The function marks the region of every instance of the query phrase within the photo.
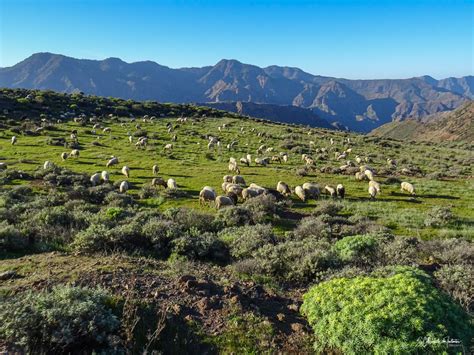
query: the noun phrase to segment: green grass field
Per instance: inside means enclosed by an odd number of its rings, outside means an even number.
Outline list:
[[[131,194],[137,194],[142,186],[150,183],[153,176],[151,168],[155,163],[160,167],[159,177],[176,179],[180,191],[186,192],[180,198],[152,198],[140,201],[145,205],[160,208],[184,206],[212,211],[214,206],[204,207],[199,205],[198,196],[200,189],[206,185],[214,187],[216,191],[221,192],[222,177],[228,173],[228,161],[231,156],[238,160],[248,154],[257,157],[256,151],[261,144],[274,148],[274,152],[258,156],[269,156],[283,152],[289,152],[289,163],[272,163],[266,167],[256,166],[253,161],[250,167],[239,165],[247,184],[254,183],[267,187],[275,188],[278,181],[283,181],[293,187],[308,181],[316,181],[321,186],[343,184],[346,189],[346,198],[343,202],[346,214],[355,212],[373,218],[392,229],[397,234],[409,234],[427,238],[442,236],[458,236],[471,237],[474,233],[472,222],[474,218],[474,198],[471,160],[471,152],[467,150],[418,144],[410,144],[391,141],[387,146],[359,135],[298,127],[284,126],[234,118],[208,118],[200,122],[176,124],[176,119],[164,118],[145,123],[140,120],[131,124],[128,119],[122,118],[118,121],[102,122],[102,127],[111,127],[111,134],[104,133],[99,128],[94,135],[90,124],[85,126],[72,122],[56,125],[53,131],[44,130],[40,136],[19,136],[17,145],[12,146],[10,140],[14,133],[8,130],[0,130],[0,160],[7,163],[10,168],[28,172],[40,168],[46,160],[79,173],[91,174],[105,170],[109,171],[113,182],[127,179],[120,172],[122,166],[127,165],[130,169]],[[325,166],[338,167],[344,164],[346,160],[336,161],[333,152],[340,152],[348,148],[353,148],[347,159],[354,161],[355,156],[370,156],[371,162],[367,164],[379,171],[387,167],[386,158],[398,160],[398,167],[392,171],[400,180],[412,182],[418,191],[416,199],[400,191],[399,184],[384,184],[388,177],[387,172],[376,176],[376,180],[382,183],[382,192],[374,202],[369,200],[367,181],[356,181],[353,175],[319,173],[319,168]],[[424,227],[424,215],[435,206],[451,207],[458,220],[446,229],[438,230]],[[401,169],[412,164],[422,169],[424,175],[454,167],[462,171],[464,175],[435,180],[424,177],[397,176]],[[60,159],[61,152],[70,152],[69,148],[47,145],[47,139],[63,137],[70,142],[69,133],[76,128],[80,146],[80,158]],[[303,167],[301,152],[313,154],[316,148],[328,148],[327,159],[316,161],[316,168],[303,178],[296,174],[297,169]],[[128,135],[137,133],[136,122],[149,137],[149,145],[144,149],[138,149],[128,141]],[[309,213],[320,202],[312,200],[304,203],[292,195],[293,210],[303,214]],[[222,143],[220,149],[208,150],[206,135],[218,136]],[[112,154],[119,158],[120,164],[106,170],[105,164]],[[232,141],[238,141],[236,147],[230,152],[225,146]],[[168,143],[173,143],[172,152],[165,152],[163,148]],[[167,122],[177,127],[171,133],[167,132]],[[295,146],[292,151],[286,149],[284,144],[289,141]],[[290,221],[281,221],[280,226],[284,228]],[[228,127],[219,132],[218,127],[224,124]],[[177,135],[177,142],[171,141],[172,135]],[[257,133],[265,133],[266,137],[259,137]],[[329,143],[332,137],[335,142],[334,146]],[[349,137],[352,143],[344,142]],[[19,184],[24,183],[19,180],[13,182]],[[99,141],[100,146],[92,144]]]

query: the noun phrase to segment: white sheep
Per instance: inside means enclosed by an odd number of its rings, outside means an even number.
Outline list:
[[[106,163],[106,167],[110,167],[111,166],[116,165],[120,162],[119,161],[117,157],[113,157]]]
[[[216,197],[216,194],[213,188],[208,186],[206,186],[200,191],[199,198],[200,204],[204,204],[207,201],[215,201]]]
[[[215,204],[217,209],[220,209],[221,207],[232,206],[234,205],[234,202],[230,197],[226,196],[220,195],[215,198]]]
[[[102,171],[101,174],[101,178],[104,182],[108,182],[110,180],[109,173],[106,171]]]
[[[111,128],[109,127],[105,127],[103,130],[104,133],[111,133]]]
[[[80,153],[78,149],[74,149],[70,152],[69,156],[71,157],[78,158],[80,155]]]
[[[157,175],[159,171],[159,166],[155,164],[154,166],[153,164],[152,171],[153,175]]]
[[[342,184],[338,184],[336,187],[336,191],[338,196],[342,199],[345,197],[345,188]]]
[[[308,198],[318,199],[320,195],[320,189],[318,184],[311,182],[307,182],[302,185],[303,190],[304,190],[307,197]]]
[[[227,184],[225,192],[228,193],[233,193],[238,196],[241,195],[243,188],[243,187],[237,184],[235,184],[231,183],[233,184]]]
[[[368,191],[369,195],[370,195],[372,200],[374,200],[377,194],[377,191],[375,187],[373,186],[369,186]]]
[[[130,170],[128,166],[123,166],[121,170],[122,174],[126,176],[128,179],[129,177]]]
[[[124,193],[128,191],[129,187],[129,185],[127,181],[122,181],[120,184],[119,191],[122,193]]]
[[[306,198],[306,194],[304,190],[301,186],[296,186],[294,190],[294,191],[298,198],[305,202],[307,197]]]
[[[374,180],[374,175],[372,171],[368,169],[367,168],[364,172],[364,173],[369,180]]]
[[[248,163],[249,166],[251,162],[252,161],[251,156],[252,155],[248,154],[246,155],[246,159]]]
[[[287,196],[291,195],[291,191],[289,187],[285,182],[281,181],[280,180],[277,184],[276,190],[280,193],[285,196]]]
[[[381,188],[379,183],[373,180],[369,181],[369,186],[373,186],[376,190],[378,195],[379,194],[381,193]]]
[[[327,185],[325,187],[325,191],[330,194],[331,197],[335,198],[336,196],[336,189],[334,187]]]
[[[11,145],[15,145],[17,142],[17,137],[16,136],[12,136],[11,141]]]
[[[250,162],[245,158],[243,157],[239,159],[240,163],[245,165],[250,166]]]
[[[259,195],[263,194],[263,190],[262,190],[251,188],[250,187],[248,188],[243,189],[241,194],[243,200],[246,200],[250,198],[255,197]]]
[[[415,188],[411,183],[407,182],[402,182],[401,185],[401,190],[402,192],[405,191],[411,194],[411,195],[415,195],[416,193]]]
[[[167,188],[173,190],[177,189],[177,184],[175,180],[171,178],[170,177],[167,181]]]
[[[242,176],[238,175],[236,175],[232,177],[232,182],[235,184],[237,184],[245,186],[246,184],[245,180]]]
[[[171,151],[173,148],[173,144],[169,143],[164,146],[164,150]]]
[[[54,168],[54,163],[50,161],[45,161],[44,165],[43,166],[44,169],[46,170]]]
[[[68,157],[70,155],[66,152],[63,152],[62,154],[61,152],[61,158],[64,162]]]
[[[97,173],[93,174],[90,178],[90,182],[92,183],[92,186],[96,186],[100,182],[101,174]]]

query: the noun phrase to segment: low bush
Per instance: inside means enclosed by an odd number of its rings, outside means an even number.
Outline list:
[[[9,298],[3,297],[0,303],[0,337],[6,342],[22,349],[29,353],[84,353],[108,351],[118,351],[120,343],[119,332],[120,323],[112,311],[108,294],[104,290],[62,286],[57,286],[49,292],[30,292]]]
[[[445,265],[434,273],[435,278],[440,288],[442,289],[461,305],[467,312],[474,312],[474,265]]]
[[[376,252],[378,245],[378,238],[373,235],[357,235],[355,236],[348,236],[336,242],[333,247],[333,250],[340,260],[345,263],[360,265],[365,265],[372,264],[376,258]]]
[[[430,227],[440,227],[445,225],[452,221],[454,218],[453,214],[450,208],[442,207],[435,207],[428,212],[424,222],[425,226]]]
[[[395,273],[387,277],[379,276],[363,276],[352,278],[336,278],[313,287],[303,296],[304,301],[301,310],[307,318],[317,337],[314,346],[316,353],[335,350],[348,354],[375,353],[383,354],[392,353],[414,354],[421,353],[444,353],[448,351],[448,344],[442,340],[448,338],[461,340],[463,348],[469,348],[473,333],[468,317],[457,304],[453,303],[446,295],[434,287],[428,275],[418,270],[410,268],[397,268]]]

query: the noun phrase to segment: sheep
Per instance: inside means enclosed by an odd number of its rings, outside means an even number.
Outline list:
[[[390,166],[396,166],[397,164],[396,160],[389,158],[387,158],[387,164]]]
[[[415,188],[411,183],[407,182],[402,182],[401,185],[401,191],[403,192],[405,191],[411,194],[411,195],[415,195],[416,193]]]
[[[343,185],[342,184],[338,184],[336,187],[336,191],[338,196],[342,199],[344,199],[345,195],[345,189]]]
[[[248,165],[246,166],[248,167],[250,166],[250,162],[245,158],[241,157],[243,158],[240,158],[239,162],[242,164]]]
[[[318,199],[320,195],[320,189],[318,184],[311,182],[307,182],[303,184],[302,187],[305,192],[306,196],[309,198]]]
[[[121,193],[125,193],[129,189],[129,185],[127,181],[122,181],[120,184],[119,190]]]
[[[367,168],[364,172],[364,173],[369,180],[374,180],[374,175],[372,171],[368,169]]]
[[[3,162],[1,162],[0,165],[0,171],[5,170],[8,168],[7,164]]]
[[[355,159],[358,165],[359,164],[362,162],[362,159],[358,156],[357,155]]]
[[[130,144],[133,143],[133,136],[131,135],[129,135],[128,138]]]
[[[163,178],[159,177],[155,178],[153,178],[151,184],[153,186],[163,186],[165,188],[167,187],[167,183],[166,182]]]
[[[77,149],[73,149],[69,155],[71,157],[78,158],[80,154],[79,150]]]
[[[235,173],[240,174],[240,170],[237,164],[238,163],[229,163],[228,168],[229,171],[232,172],[237,172]]]
[[[99,184],[101,176],[99,173],[97,173],[93,174],[90,178],[90,182],[92,183],[92,186],[97,186],[95,185]]]
[[[279,181],[277,184],[276,190],[284,196],[287,196],[291,195],[291,191],[288,185],[282,181]]]
[[[269,161],[269,159],[267,158],[255,158],[255,164],[259,165],[264,166],[268,165]]]
[[[235,184],[231,183],[233,184],[227,184],[226,187],[225,192],[229,193],[233,193],[236,195],[241,195],[243,189],[242,186],[238,185],[239,184]]]
[[[103,130],[104,133],[111,133],[111,128],[109,127],[105,127]]]
[[[376,190],[378,195],[379,194],[381,193],[381,188],[379,183],[373,180],[369,181],[369,186],[373,186]]]
[[[251,162],[252,161],[251,156],[252,155],[248,154],[246,155],[246,159],[248,163],[249,166]]]
[[[232,183],[233,176],[231,175],[227,175],[223,176],[223,182]]]
[[[61,159],[64,161],[68,158],[69,154],[65,152],[64,152],[62,153],[61,154]]]
[[[247,199],[261,195],[265,191],[259,189],[251,188],[250,187],[248,188],[243,189],[241,193],[242,197],[243,200],[247,200]]]
[[[205,186],[200,192],[199,196],[199,200],[200,204],[204,204],[207,201],[215,201],[216,197],[216,194],[213,188],[208,186]]]
[[[215,200],[216,209],[220,209],[222,207],[233,206],[234,204],[234,202],[231,197],[227,196],[220,195],[216,197]]]
[[[171,178],[170,177],[167,181],[167,188],[171,190],[173,190],[177,189],[177,184],[175,180]]]
[[[50,161],[45,161],[44,165],[43,166],[44,169],[46,170],[54,168],[54,163]]]
[[[306,194],[304,190],[301,186],[296,186],[294,190],[294,191],[298,198],[305,202],[307,197],[306,198]]]
[[[258,154],[256,155],[261,154],[262,154],[265,149],[267,148],[266,145],[262,144],[264,145],[262,145],[258,148],[256,152]]]
[[[339,160],[344,159],[348,156],[347,155],[345,152],[336,156],[336,160]],[[338,154],[337,152],[336,154]]]
[[[236,175],[232,177],[232,183],[241,185],[245,186],[246,184],[245,180],[242,176],[238,175]]]
[[[102,171],[101,173],[101,177],[104,182],[108,182],[110,180],[109,173],[106,171]]]
[[[249,188],[253,189],[260,192],[262,194],[266,192],[266,189],[265,188],[254,183],[251,183],[249,186]]]
[[[377,194],[377,191],[375,187],[373,186],[369,186],[368,191],[369,194],[371,198],[371,200],[374,200]]]
[[[283,162],[286,163],[287,163],[289,158],[287,154],[285,152],[282,156]]]
[[[156,165],[153,165],[152,169],[152,173],[153,175],[157,175],[159,171],[159,169],[158,165],[154,164]]]
[[[122,174],[126,176],[128,178],[129,178],[129,174],[130,170],[128,166],[123,166],[121,170]]]
[[[334,187],[327,185],[326,184],[325,189],[326,193],[329,193],[331,197],[335,198],[336,196],[336,189]]]
[[[169,143],[164,146],[164,150],[169,151],[171,151],[173,148],[173,144]]]
[[[11,145],[15,145],[17,142],[17,137],[16,136],[12,136],[11,141]]]
[[[275,155],[271,157],[271,161],[274,162],[279,162],[281,165],[281,157],[279,155]]]
[[[119,162],[118,158],[117,157],[113,157],[106,163],[106,167],[109,167],[113,165],[117,165]]]

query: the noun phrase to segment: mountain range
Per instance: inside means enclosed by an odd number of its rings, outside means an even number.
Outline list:
[[[38,89],[47,89],[70,93],[79,91],[89,94],[139,100],[155,100],[163,102],[185,102],[226,103],[233,107],[240,103],[256,103],[253,108],[266,118],[265,112],[275,112],[279,106],[294,106],[300,109],[299,114],[306,117],[315,116],[309,123],[314,126],[326,125],[325,120],[337,126],[365,133],[388,122],[409,119],[418,120],[438,112],[453,110],[474,97],[474,76],[437,80],[429,76],[399,79],[353,80],[314,75],[294,67],[271,66],[263,68],[233,60],[223,59],[213,66],[174,69],[149,61],[127,63],[117,58],[98,60],[77,59],[53,53],[36,53],[12,67],[0,68],[0,87]],[[291,122],[292,117],[287,117],[285,122]],[[288,115],[297,114],[289,109]],[[303,110],[312,111],[303,114]]]

